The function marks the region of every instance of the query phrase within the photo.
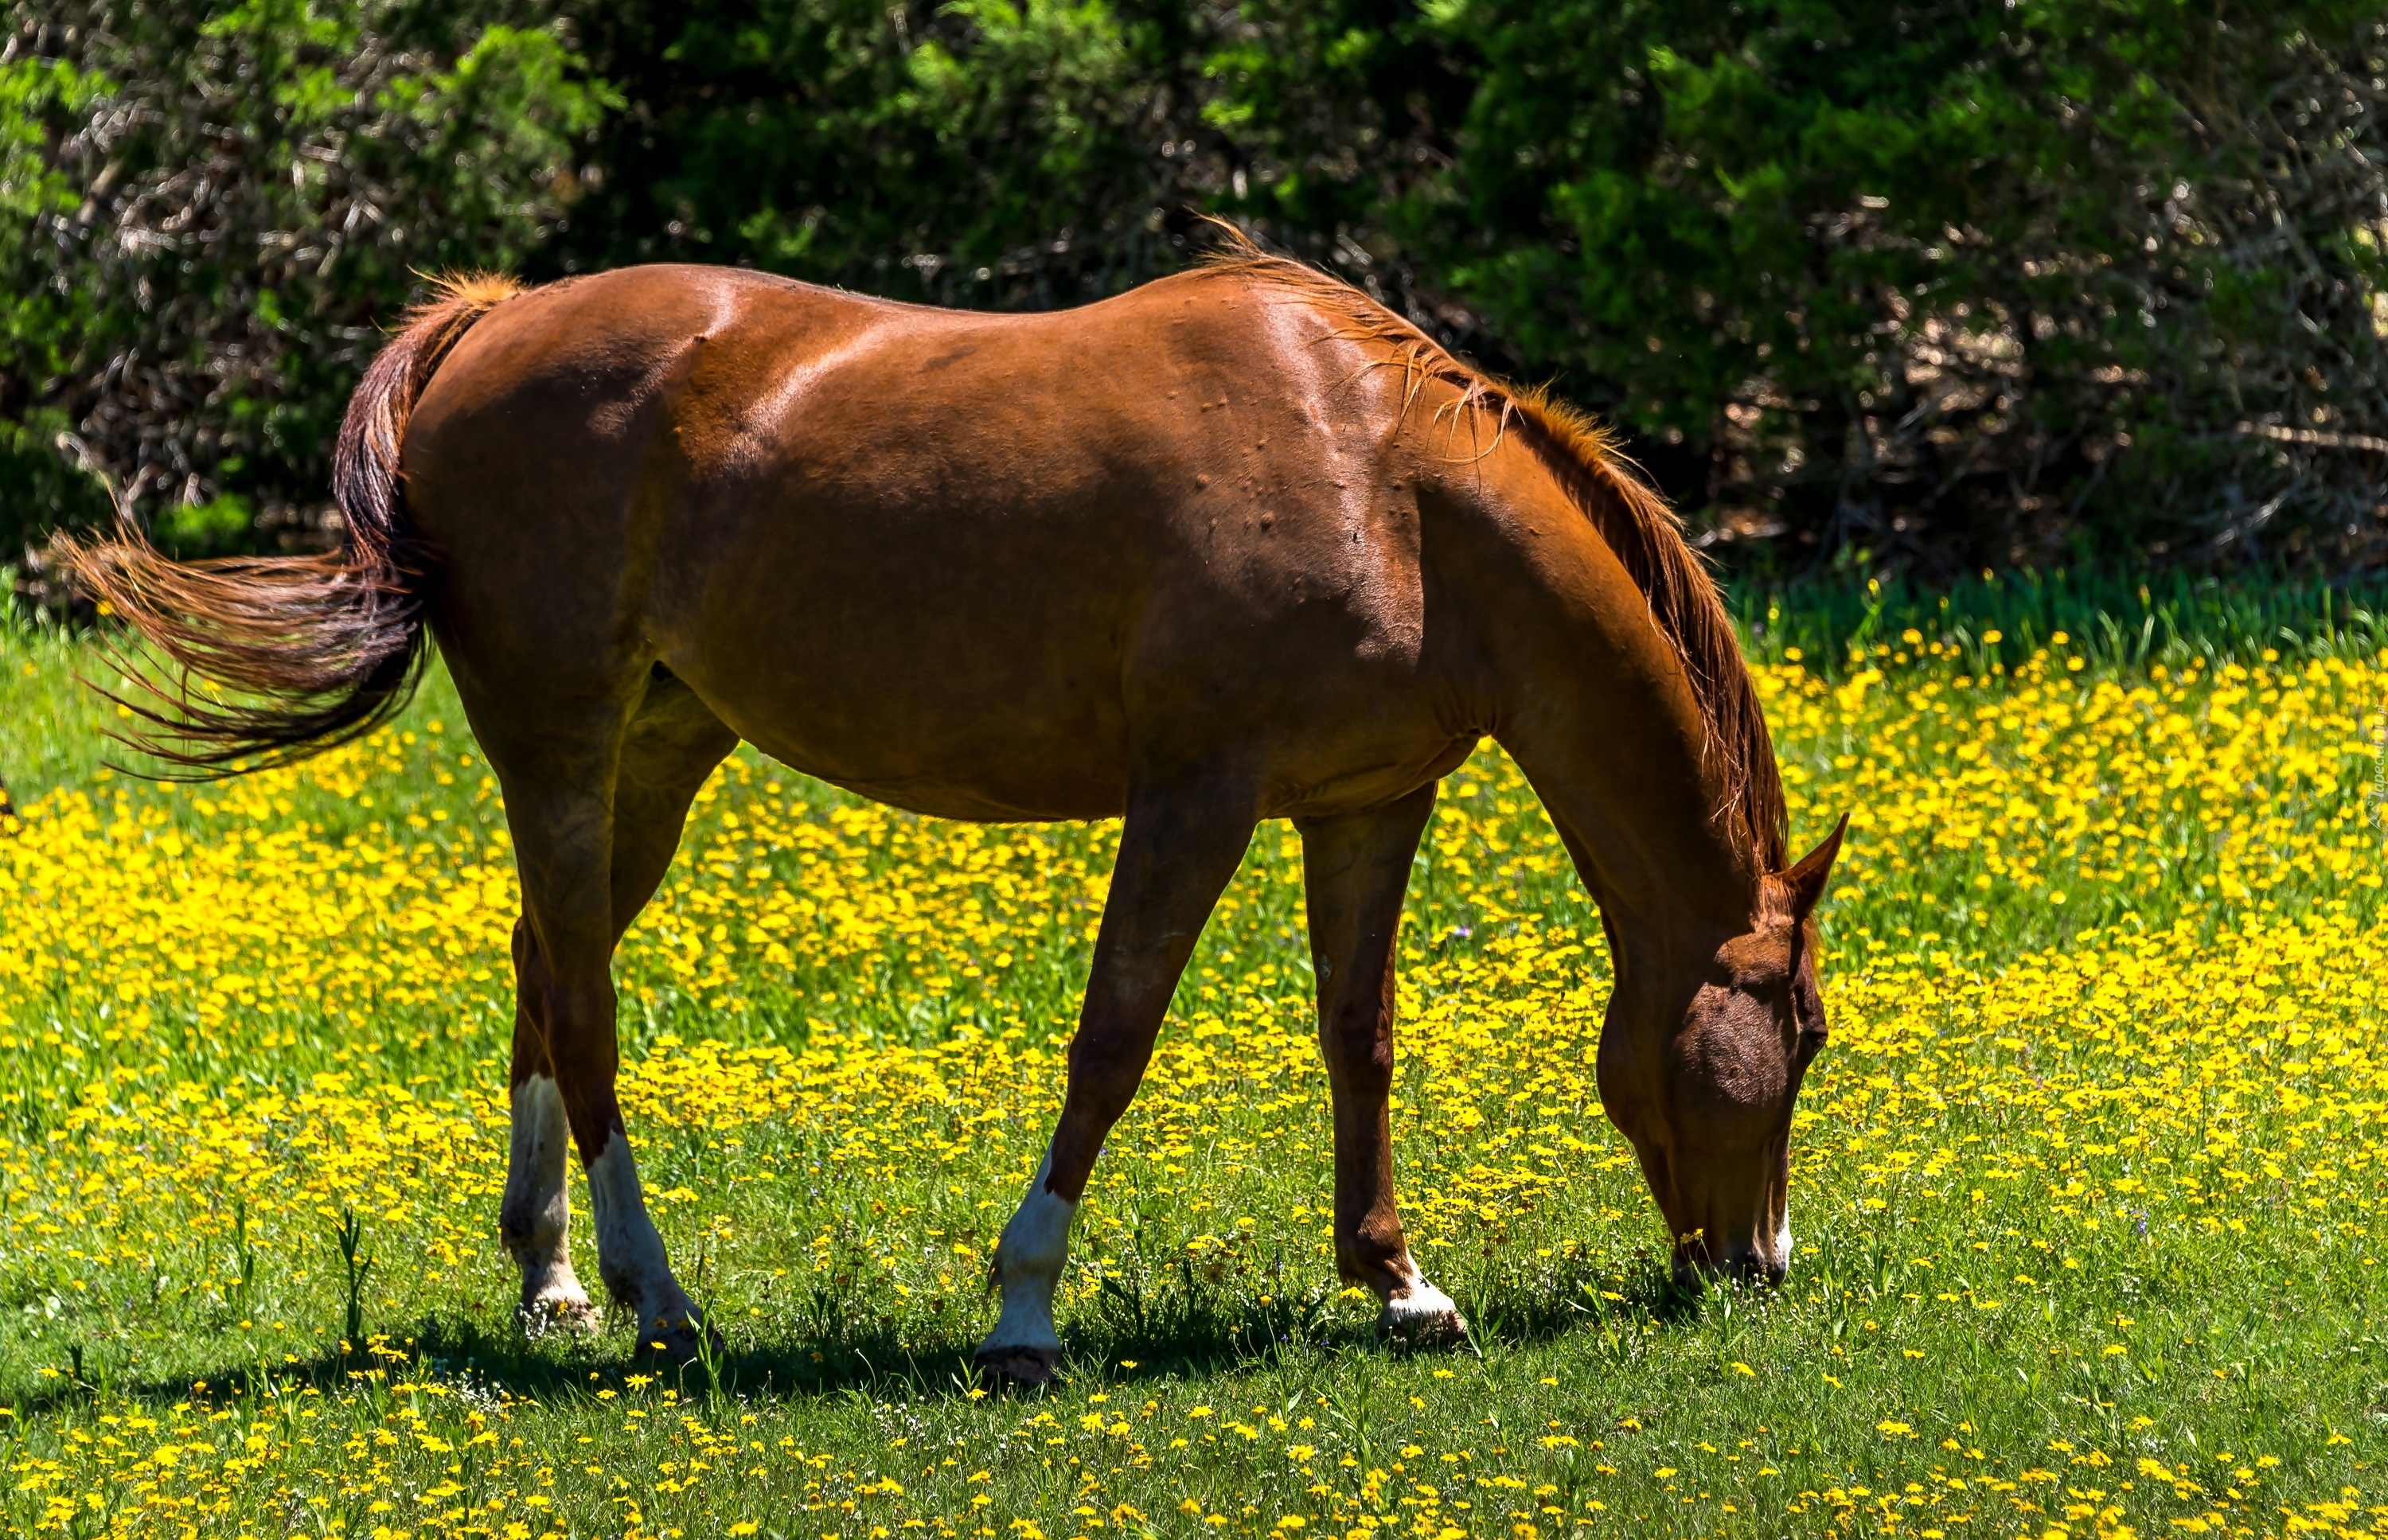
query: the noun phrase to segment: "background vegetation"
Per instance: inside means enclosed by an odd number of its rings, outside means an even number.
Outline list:
[[[1095,299],[1183,263],[1198,211],[1221,212],[1362,284],[1491,366],[1559,385],[1629,427],[1641,458],[1717,548],[1757,571],[1899,567],[1934,577],[2062,558],[2357,570],[2388,553],[2378,484],[2388,440],[2382,289],[2388,208],[2381,108],[2388,35],[2376,6],[2339,0],[2176,6],[2162,0],[1467,0],[1213,4],[1048,0],[247,0],[238,6],[15,0],[0,51],[0,539],[11,549],[106,511],[103,473],[175,549],[195,553],[320,540],[328,433],[353,378],[426,269],[477,263],[539,277],[641,259],[734,261],[935,304],[1032,308]]]

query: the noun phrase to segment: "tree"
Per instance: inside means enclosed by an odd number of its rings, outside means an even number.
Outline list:
[[[1339,218],[1431,281],[1534,372],[1549,372],[1622,420],[1662,476],[1718,537],[1788,535],[1796,546],[1946,570],[2099,550],[2209,560],[2283,549],[2339,563],[2382,555],[2377,448],[2388,430],[2378,308],[2388,205],[2381,107],[2388,39],[2375,8],[2333,3],[2183,8],[2155,0],[1883,0],[1827,7],[1800,0],[1462,0],[1327,39],[1289,20],[1273,33],[1276,76],[1337,82],[1332,57],[1442,50],[1473,85],[1464,120],[1344,161]],[[1355,82],[1357,100],[1285,113],[1259,70],[1245,120],[1280,144],[1315,141],[1317,120],[1399,121],[1401,105]]]
[[[103,3],[14,6],[0,77],[0,539],[104,511],[103,476],[175,547],[198,552],[303,536],[326,497],[328,448],[347,391],[422,271],[518,264],[551,236],[578,191],[575,146],[614,98],[583,76],[559,32],[501,6],[249,0],[233,6]]]
[[[357,371],[428,269],[488,265],[538,278],[652,259],[732,262],[933,304],[1034,309],[1093,300],[1182,265],[1212,211],[1348,277],[1492,367],[1558,385],[1627,428],[1636,453],[1717,550],[1783,571],[1835,561],[1939,572],[2087,555],[2364,565],[2388,555],[2378,482],[2388,442],[2382,354],[2388,256],[2387,23],[2354,0],[2215,0],[2193,13],[2164,0],[249,0],[228,10],[115,0],[39,8],[17,0],[0,80],[0,540],[105,511],[99,470],[184,550],[320,538],[324,449]]]
[[[1097,298],[1174,269],[1184,259],[1162,215],[1210,196],[1196,153],[1206,17],[1185,6],[1088,0],[700,0],[678,6],[587,6],[575,13],[592,66],[620,88],[629,106],[609,123],[600,154],[608,169],[602,220],[582,220],[561,246],[567,267],[666,259],[748,264],[902,298],[990,308],[1046,308]]]

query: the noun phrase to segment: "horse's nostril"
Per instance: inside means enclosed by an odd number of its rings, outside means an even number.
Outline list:
[[[1778,1287],[1787,1276],[1787,1256],[1769,1258],[1755,1248],[1731,1252],[1720,1256],[1690,1247],[1679,1248],[1672,1260],[1672,1276],[1678,1285],[1698,1289],[1712,1281],[1727,1281],[1752,1287]]]

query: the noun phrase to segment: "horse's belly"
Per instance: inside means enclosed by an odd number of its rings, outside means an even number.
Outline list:
[[[958,714],[921,710],[918,690],[889,693],[882,699],[892,709],[875,710],[846,696],[827,700],[801,691],[773,701],[741,702],[722,712],[730,726],[770,756],[797,770],[877,801],[934,816],[987,821],[1085,819],[1117,815],[1124,811],[1127,786],[1125,732],[1073,702],[1030,701],[1008,723],[983,712]]]
[[[1085,612],[1086,597],[1035,596],[1017,603],[964,589],[910,593],[904,570],[798,542],[807,560],[777,560],[758,552],[739,580],[718,584],[667,637],[665,658],[740,736],[793,768],[889,803],[936,815],[988,820],[1086,818],[1118,814],[1124,807],[1129,750],[1116,650]]]

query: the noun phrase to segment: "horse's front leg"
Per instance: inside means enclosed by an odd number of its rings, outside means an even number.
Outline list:
[[[1397,1207],[1389,1125],[1389,1099],[1394,1067],[1395,948],[1406,884],[1416,846],[1436,798],[1431,783],[1399,802],[1374,812],[1297,822],[1303,842],[1310,927],[1319,1001],[1321,1043],[1330,1080],[1335,1137],[1335,1230],[1339,1270],[1347,1281],[1367,1286],[1382,1303],[1380,1324],[1386,1330],[1424,1337],[1458,1337],[1466,1329],[1454,1302],[1426,1281],[1410,1255]]]
[[[1048,1149],[995,1252],[991,1281],[1001,1293],[1000,1319],[976,1353],[976,1362],[994,1373],[1034,1385],[1051,1382],[1061,1351],[1052,1309],[1073,1219],[1105,1136],[1127,1107],[1146,1068],[1173,992],[1210,910],[1240,863],[1254,824],[1250,801],[1213,786],[1189,792],[1132,797],[1077,1031],[1071,1044],[1066,1098]]]

